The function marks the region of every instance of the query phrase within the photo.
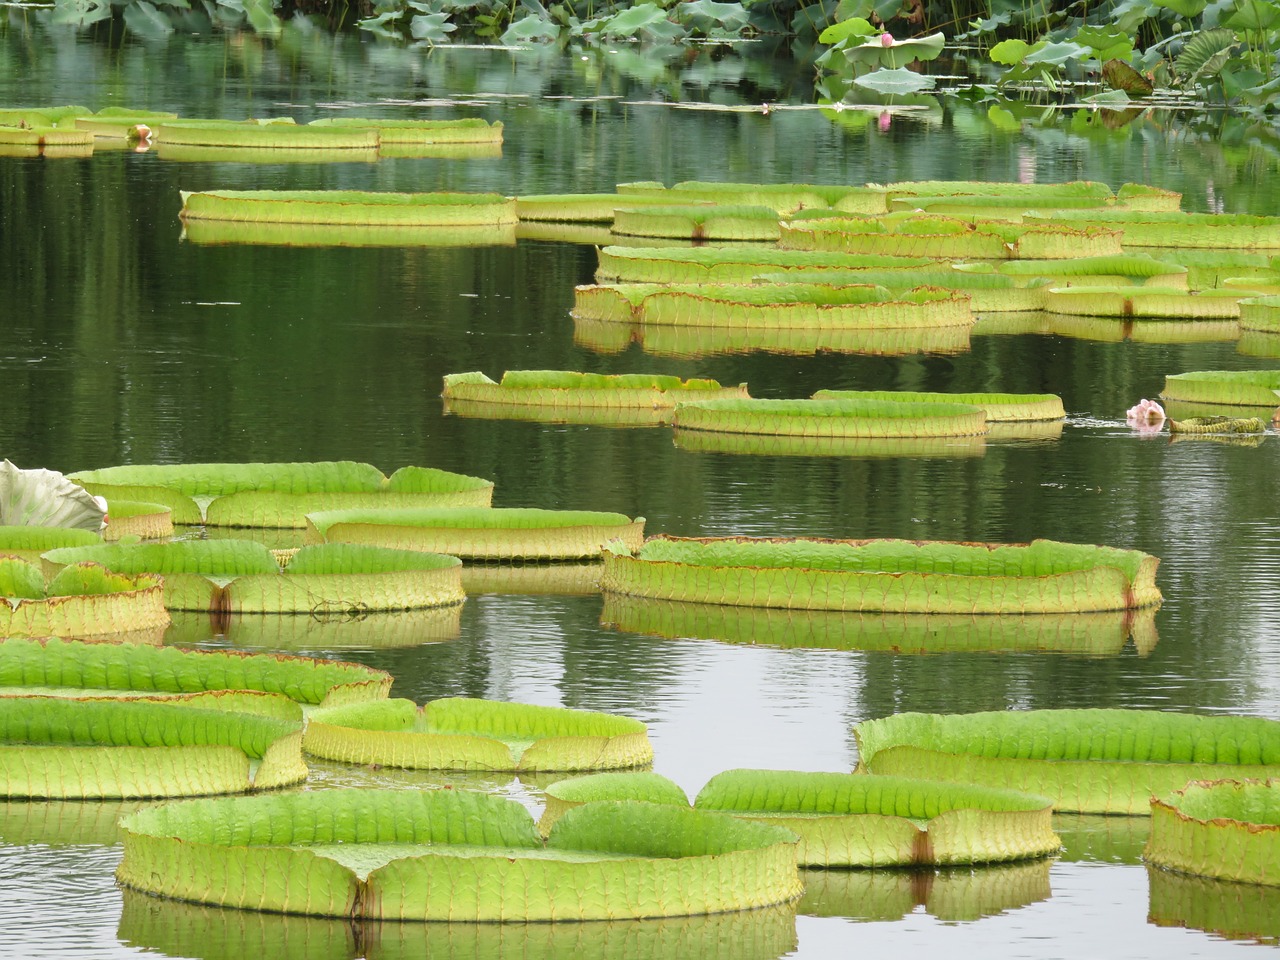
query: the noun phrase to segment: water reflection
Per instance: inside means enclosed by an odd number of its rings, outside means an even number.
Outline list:
[[[1175,873],[1155,866],[1147,866],[1150,887],[1149,922],[1155,926],[1193,928],[1234,940],[1243,940],[1273,945],[1280,944],[1280,888],[1256,884],[1245,884]]]
[[[663,960],[705,958],[732,960],[776,960],[796,947],[794,905],[710,916],[632,921],[545,923],[411,923],[333,920],[285,916],[167,901],[126,890],[117,935],[121,944],[164,956],[205,960],[240,960],[249,956],[286,960],[392,960],[429,957],[496,960],[557,960],[568,957],[632,960]]]
[[[412,611],[361,613],[337,609],[331,613],[315,612],[308,614],[209,614],[179,611],[171,611],[172,623],[163,636],[166,644],[195,644],[207,642],[217,637],[236,647],[296,651],[339,650],[351,648],[371,649],[415,646],[454,639],[460,635],[462,609],[460,605]]]

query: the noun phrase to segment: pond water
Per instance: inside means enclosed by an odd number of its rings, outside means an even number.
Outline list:
[[[408,47],[296,28],[277,41],[203,33],[149,45],[117,36],[80,37],[46,25],[44,13],[10,11],[0,26],[0,104],[123,105],[222,117],[355,115],[480,116],[506,124],[501,158],[321,164],[182,163],[116,150],[81,160],[0,159],[0,255],[3,259],[0,446],[14,463],[68,471],[126,463],[337,459],[435,466],[494,479],[495,505],[614,510],[648,518],[648,532],[1019,541],[1039,537],[1137,548],[1159,556],[1164,605],[1132,638],[1124,620],[1007,626],[1006,652],[947,652],[947,643],[982,649],[973,624],[826,624],[831,649],[725,641],[712,617],[652,636],[627,610],[603,610],[600,596],[489,594],[469,598],[456,625],[291,638],[289,650],[361,660],[394,673],[396,695],[420,700],[459,694],[620,712],[649,723],[658,770],[694,793],[717,771],[737,766],[846,771],[856,762],[852,725],[897,712],[1109,706],[1280,716],[1280,439],[1250,447],[1144,438],[1124,426],[1123,410],[1184,370],[1275,368],[1279,349],[1224,340],[1177,344],[1050,335],[975,332],[967,352],[896,357],[594,344],[569,317],[574,285],[591,280],[597,254],[591,245],[530,239],[477,249],[203,246],[181,239],[179,189],[270,187],[533,192],[604,191],[625,180],[874,181],[937,178],[1138,181],[1183,191],[1186,209],[1277,213],[1275,131],[1222,115],[1142,115],[1128,120],[1034,111],[1016,131],[991,123],[986,106],[957,103],[911,112],[814,111],[811,75],[764,50],[729,56],[704,49],[670,62],[624,50],[577,53]],[[18,957],[422,956],[430,949],[461,956],[828,957],[911,949],[964,957],[1220,957],[1248,951],[1256,934],[1280,935],[1280,897],[1224,884],[1188,886],[1142,867],[1143,820],[1062,817],[1063,857],[1013,870],[818,876],[797,910],[675,923],[538,928],[356,931],[331,923],[210,911],[121,894],[113,884],[112,810],[95,805],[11,805],[0,813],[0,955]],[[1059,392],[1070,415],[1060,439],[991,442],[966,456],[751,456],[680,449],[667,428],[618,429],[445,417],[439,396],[444,373],[522,368],[671,373],[749,383],[755,397],[803,397],[822,387]],[[316,782],[415,786],[437,779],[320,765]],[[806,641],[811,623],[741,624],[731,636]],[[248,632],[214,637],[196,627],[175,640],[254,647],[269,642]],[[481,780],[476,784],[537,804],[540,784]]]

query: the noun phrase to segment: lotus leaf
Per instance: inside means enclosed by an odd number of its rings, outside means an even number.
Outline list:
[[[1191,779],[1210,777],[1265,777],[1280,773],[1280,722],[1246,717],[1201,716],[1146,710],[1080,709],[983,712],[964,715],[905,714],[861,723],[855,729],[861,768],[879,774],[923,776],[933,779],[1018,789],[1050,797],[1058,810],[1097,813],[1147,814],[1149,796],[1179,788]]]
[[[650,763],[653,755],[644,724],[628,718],[577,710],[463,698],[449,698],[430,702],[420,708],[408,700],[396,699],[324,709],[313,713],[306,732],[305,747],[309,753],[338,761],[426,769],[513,771],[559,771],[598,770],[635,767]]]
[[[643,537],[644,517],[633,520],[622,514],[594,511],[546,510],[533,508],[336,510],[308,514],[307,541],[359,543],[441,553],[472,559],[581,559],[598,557],[607,542],[615,540],[638,546]]]
[[[728,538],[680,538],[660,536],[648,539],[639,551],[608,550],[600,586],[605,591],[659,599],[754,606],[909,613],[1056,613],[1110,610],[1155,605],[1161,597],[1154,580],[1158,559],[1137,551],[1038,540],[1028,544],[1009,545],[890,540],[836,540],[732,537]]]
[[[1056,852],[1062,844],[1051,826],[1052,804],[1048,799],[1004,790],[962,787],[919,780],[849,774],[759,770],[732,770],[714,776],[697,796],[694,808],[718,811],[786,827],[799,835],[798,862],[803,866],[854,867],[980,863],[1032,858]]]
[[[124,856],[116,876],[123,885],[178,899],[286,913],[407,920],[500,921],[620,919],[743,910],[791,900],[800,893],[792,836],[783,830],[707,813],[643,803],[592,804],[564,815],[544,846],[528,813],[511,799],[456,790],[423,791],[319,790],[231,803],[210,799],[148,808],[124,820]]]
[[[494,484],[486,480],[430,468],[404,466],[388,477],[371,465],[347,461],[308,463],[195,464],[152,466],[122,466],[81,472],[70,477],[94,494],[159,503],[172,509],[174,524],[240,527],[305,528],[305,513],[318,510],[373,506],[488,506]]]
[[[1145,857],[1152,864],[1181,872],[1240,882],[1280,886],[1280,779],[1242,781],[1224,779],[1213,781],[1194,781],[1164,797],[1151,798],[1152,826]]]

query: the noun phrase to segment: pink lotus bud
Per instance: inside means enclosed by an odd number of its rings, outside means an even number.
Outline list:
[[[880,42],[883,47],[891,47],[894,45],[895,41],[892,35],[886,32],[880,36]]]
[[[1126,414],[1126,420],[1129,425],[1140,429],[1146,427],[1159,429],[1166,417],[1165,412],[1158,402],[1144,398],[1136,405],[1128,410]]]
[[[890,131],[892,115],[889,111],[882,111],[878,118],[878,130],[883,133]]]

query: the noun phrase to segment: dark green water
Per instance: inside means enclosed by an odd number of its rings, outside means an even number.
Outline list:
[[[808,76],[766,56],[715,58],[705,51],[681,70],[637,55],[413,49],[292,30],[280,41],[177,36],[160,45],[81,39],[43,26],[37,13],[12,13],[0,27],[0,104],[132,105],[206,116],[369,114],[488,117],[506,124],[502,158],[330,164],[185,164],[117,151],[82,160],[0,159],[1,448],[14,463],[69,471],[121,463],[341,459],[438,466],[494,479],[495,505],[616,510],[648,518],[649,532],[1009,540],[1043,537],[1137,548],[1159,556],[1165,603],[1137,645],[1117,620],[1057,631],[1010,627],[1019,652],[902,654],[862,649],[797,649],[717,641],[707,624],[681,624],[674,640],[602,626],[600,597],[490,594],[469,599],[449,640],[374,649],[394,632],[291,639],[291,649],[363,660],[394,672],[397,694],[420,700],[459,694],[617,711],[649,723],[659,770],[694,792],[716,771],[737,766],[845,770],[855,762],[851,725],[895,712],[1086,706],[1153,707],[1280,717],[1280,463],[1276,436],[1253,448],[1141,438],[1123,424],[1124,408],[1159,391],[1165,375],[1190,370],[1276,367],[1277,359],[1242,354],[1235,343],[1104,343],[1053,335],[975,335],[967,353],[899,357],[755,352],[662,356],[633,344],[602,353],[574,339],[573,291],[596,267],[592,246],[531,240],[480,249],[327,249],[197,245],[180,239],[179,189],[325,186],[393,190],[591,191],[638,179],[850,182],[937,178],[1142,181],[1183,191],[1186,209],[1276,213],[1275,132],[1219,117],[1141,117],[1120,131],[1056,121],[1009,134],[988,124],[982,106],[867,119],[794,108],[812,99]],[[449,951],[452,956],[840,956],[917,948],[957,956],[1221,956],[1247,947],[1149,920],[1198,925],[1139,864],[1142,822],[1064,822],[1065,858],[1019,871],[917,879],[832,877],[790,914],[607,930],[382,932],[370,958]],[[966,457],[747,456],[680,449],[667,428],[619,429],[445,417],[438,392],[444,373],[515,368],[658,371],[749,383],[755,397],[807,396],[819,387],[1059,392],[1071,416],[1058,440],[994,442]],[[65,826],[96,815],[91,804],[18,814],[15,804],[0,831],[0,955],[48,957],[358,955],[345,933],[312,921],[184,913],[175,905],[120,896],[111,879],[118,847],[66,844]],[[864,644],[936,651],[956,642],[956,626],[860,624]],[[414,784],[414,778],[320,767],[319,781]],[[1248,929],[1280,932],[1280,905],[1263,899]],[[801,642],[812,624],[767,626],[775,640]],[[183,640],[262,644],[251,632],[197,635]],[[1194,904],[1238,903],[1221,886],[1189,895]],[[537,785],[481,783],[537,803]],[[754,109],[686,110],[661,99]]]

